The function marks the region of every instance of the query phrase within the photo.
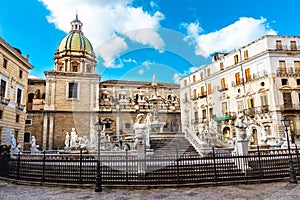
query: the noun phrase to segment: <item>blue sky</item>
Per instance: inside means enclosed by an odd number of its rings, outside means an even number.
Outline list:
[[[0,36],[13,46],[20,49],[23,55],[30,54],[29,61],[35,68],[29,73],[33,77],[44,78],[44,71],[53,70],[53,59],[54,53],[60,41],[70,31],[70,23],[75,17],[77,11],[80,19],[83,23],[83,31],[86,37],[91,41],[97,56],[97,72],[102,75],[102,80],[114,79],[151,81],[153,74],[157,74],[158,81],[165,82],[173,82],[211,61],[210,55],[215,52],[229,51],[242,46],[267,34],[288,35],[300,35],[300,28],[299,24],[300,14],[297,9],[300,5],[298,0],[273,1],[269,0],[260,1],[256,0],[243,2],[239,1],[234,1],[174,0],[86,0],[82,1],[76,0],[13,0],[1,2],[0,27]]]

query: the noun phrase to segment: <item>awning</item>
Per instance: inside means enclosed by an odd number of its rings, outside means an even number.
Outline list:
[[[230,119],[230,115],[225,115],[227,116],[221,116],[214,118],[213,119],[213,120],[218,121],[226,120]]]

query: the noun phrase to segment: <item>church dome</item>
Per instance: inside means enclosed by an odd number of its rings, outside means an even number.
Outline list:
[[[82,31],[82,25],[83,25],[80,20],[79,20],[77,15],[76,14],[76,19],[71,22],[72,29],[71,30],[68,35],[65,36],[60,42],[56,51],[59,54],[70,51],[73,52],[82,52],[92,55],[94,55],[93,48],[90,42],[84,35]]]
[[[61,52],[66,51],[83,51],[89,54],[94,54],[92,45],[91,44],[89,40],[80,32],[74,32],[72,31],[62,39],[58,47],[57,51]]]

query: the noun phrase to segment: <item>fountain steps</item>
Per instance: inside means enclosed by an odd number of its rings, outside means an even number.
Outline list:
[[[151,149],[154,149],[154,155],[160,155],[165,156],[172,155],[176,155],[178,150],[178,154],[197,155],[199,155],[198,154],[194,148],[184,136],[184,134],[180,133],[170,133],[172,134],[166,133],[161,133],[155,135],[151,134],[150,145],[151,145]]]

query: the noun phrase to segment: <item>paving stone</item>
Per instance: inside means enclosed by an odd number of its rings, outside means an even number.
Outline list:
[[[100,199],[121,200],[142,200],[146,199],[161,200],[179,199],[184,200],[200,200],[204,199],[215,200],[270,200],[279,200],[300,199],[300,184],[291,184],[287,181],[285,181],[256,184],[239,184],[224,186],[203,186],[188,188],[167,188],[143,190],[137,189],[136,190],[130,189],[113,189],[104,187],[102,193],[96,193],[93,188],[77,188],[57,187],[35,186],[21,185],[8,183],[0,179],[0,200],[39,200],[74,199],[96,200]]]

